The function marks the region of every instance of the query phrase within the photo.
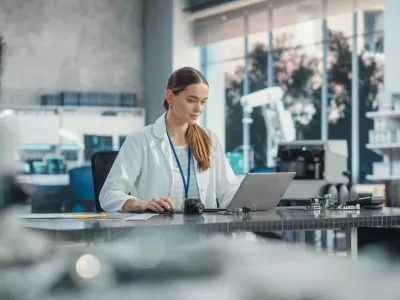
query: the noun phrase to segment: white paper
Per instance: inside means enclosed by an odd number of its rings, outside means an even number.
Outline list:
[[[76,219],[76,216],[92,216],[92,218],[96,218],[94,217],[96,216],[100,217],[100,214],[86,213],[43,213],[41,214],[37,213],[34,213],[30,214],[18,215],[19,218],[26,219]]]
[[[134,214],[128,217],[123,219],[124,220],[136,221],[140,221],[147,220],[154,216],[156,216],[159,214]]]
[[[119,220],[142,221],[147,220],[154,216],[159,214],[143,214],[121,213],[101,213],[97,214],[91,213],[49,213],[41,214],[36,213],[32,214],[25,214],[17,216],[22,219],[62,219],[85,220],[110,220],[115,219]],[[102,218],[100,217],[105,214],[107,218]],[[87,217],[82,219],[82,216]]]

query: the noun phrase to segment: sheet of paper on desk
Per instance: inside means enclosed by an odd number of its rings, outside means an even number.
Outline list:
[[[79,215],[89,216],[93,216],[93,217],[97,216],[96,214],[86,213],[34,213],[30,214],[18,215],[19,218],[24,219],[75,219],[73,218]]]
[[[138,221],[142,221],[147,220],[154,216],[156,216],[159,214],[133,214],[128,217],[127,217],[122,220]]]
[[[104,213],[99,214],[89,213],[45,213],[41,214],[35,213],[31,214],[18,215],[19,218],[24,219],[71,219],[76,220],[83,219],[107,220],[114,219],[125,220],[140,221],[147,220],[154,216],[159,214],[142,214],[120,213],[108,213],[110,214]],[[101,218],[102,214],[107,216],[105,218]]]

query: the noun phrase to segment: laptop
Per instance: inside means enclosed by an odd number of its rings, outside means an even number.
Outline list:
[[[245,177],[229,205],[226,210],[229,211],[237,211],[245,207],[251,209],[251,211],[259,211],[274,210],[278,205],[283,196],[296,174],[296,172],[280,172],[276,173],[248,173]]]

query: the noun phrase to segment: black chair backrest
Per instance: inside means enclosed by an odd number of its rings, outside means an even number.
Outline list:
[[[101,212],[105,211],[101,208],[99,197],[100,192],[109,173],[118,154],[118,151],[100,151],[92,155],[91,160],[95,197],[96,212]]]

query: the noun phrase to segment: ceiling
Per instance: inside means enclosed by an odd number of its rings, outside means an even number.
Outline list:
[[[275,9],[287,7],[288,8],[296,7],[300,11],[308,11],[312,14],[318,14],[319,18],[321,15],[324,0],[188,0],[189,5],[185,10],[188,19],[192,20],[201,19],[220,14],[230,13],[235,10],[243,11],[244,10],[251,12],[260,9],[260,8],[265,9],[268,7]],[[384,0],[326,0],[326,16],[352,11],[356,8],[361,10],[376,9],[383,9]]]
[[[239,0],[188,0],[188,6],[183,10],[186,12],[191,12],[191,13],[200,11],[218,6],[224,4],[231,2],[237,1],[241,1]]]

